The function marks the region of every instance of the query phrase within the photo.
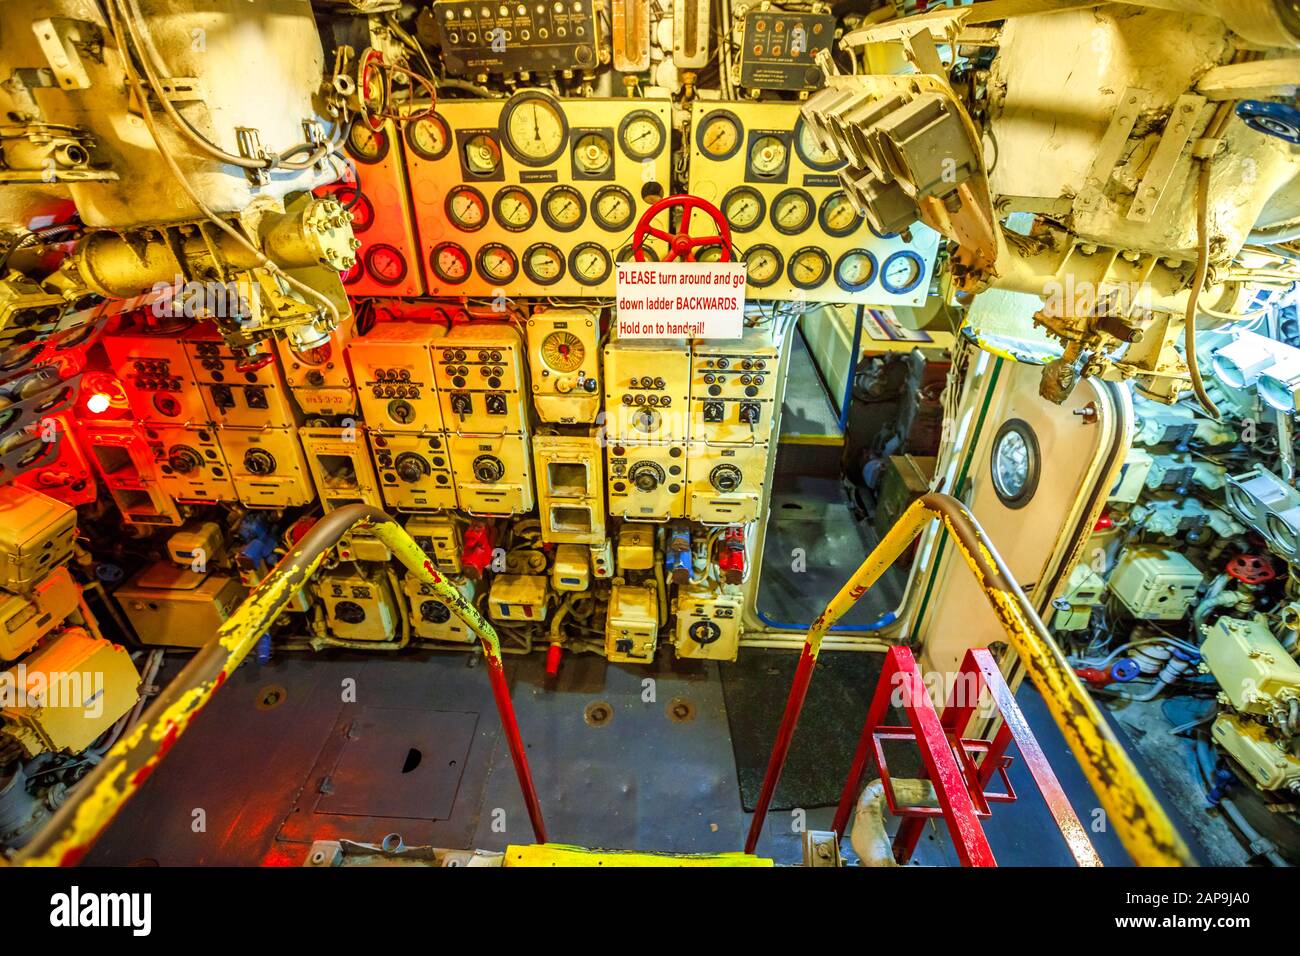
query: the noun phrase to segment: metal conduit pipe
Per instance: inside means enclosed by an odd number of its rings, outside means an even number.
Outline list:
[[[139,790],[185,730],[296,594],[315,575],[327,553],[350,531],[361,531],[377,537],[410,572],[432,587],[440,600],[480,638],[493,693],[537,842],[546,843],[545,829],[504,674],[499,641],[494,628],[441,575],[421,549],[396,521],[379,509],[360,504],[343,507],[320,519],[266,576],[151,705],[138,722],[109,752],[44,828],[13,860],[19,865],[76,865],[128,800]]]
[[[1020,661],[1080,764],[1124,846],[1137,865],[1194,865],[1195,861],[1167,815],[1009,571],[967,506],[947,494],[930,493],[913,502],[810,627],[786,704],[745,845],[745,852],[753,854],[792,740],[824,635],[872,586],[930,521],[939,521],[978,582]]]

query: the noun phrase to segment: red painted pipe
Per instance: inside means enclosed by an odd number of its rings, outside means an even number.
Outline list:
[[[489,679],[512,759],[537,843],[542,844],[548,842],[540,806],[504,673],[501,660],[489,657],[487,662]]]
[[[843,837],[860,789],[861,781],[870,758],[870,747],[873,734],[873,729],[869,715],[868,719],[864,721],[863,729],[840,798],[832,825],[832,829],[838,837]]]
[[[784,713],[765,774],[761,791],[743,851],[748,854],[754,853],[776,786],[781,774],[807,693],[816,662],[809,646],[805,644],[790,691]]]

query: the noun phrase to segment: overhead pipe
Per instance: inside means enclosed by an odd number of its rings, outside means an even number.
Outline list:
[[[431,561],[399,524],[382,510],[356,503],[333,511],[318,521],[257,586],[152,704],[135,726],[105,756],[100,764],[84,779],[43,830],[13,859],[19,865],[72,866],[81,861],[113,818],[146,781],[187,728],[301,588],[307,585],[328,552],[349,532],[372,534],[478,636],[486,659],[489,680],[537,843],[547,842],[543,819],[504,673],[499,640],[494,629],[434,567]]]

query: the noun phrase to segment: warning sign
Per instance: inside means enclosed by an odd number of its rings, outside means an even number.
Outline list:
[[[618,265],[616,275],[617,335],[626,338],[688,337],[710,339],[738,339],[742,337],[745,296],[746,270],[743,262],[629,262]]]

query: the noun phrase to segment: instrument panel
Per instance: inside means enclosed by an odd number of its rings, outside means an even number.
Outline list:
[[[881,305],[920,305],[926,297],[938,244],[938,234],[923,225],[914,226],[910,243],[897,234],[875,235],[840,184],[835,172],[843,163],[820,148],[800,117],[798,103],[695,102],[692,108],[689,192],[718,206],[731,227],[734,257],[747,262],[748,298]]]
[[[630,257],[629,245],[635,224],[648,205],[669,193],[670,159],[670,102],[644,98],[598,99],[560,99],[540,90],[526,90],[506,100],[448,100],[439,103],[435,114],[406,124],[404,140],[418,232],[431,294],[488,297],[498,295],[604,297],[614,295],[614,263]],[[647,243],[651,255],[661,256],[665,247],[655,239]]]

